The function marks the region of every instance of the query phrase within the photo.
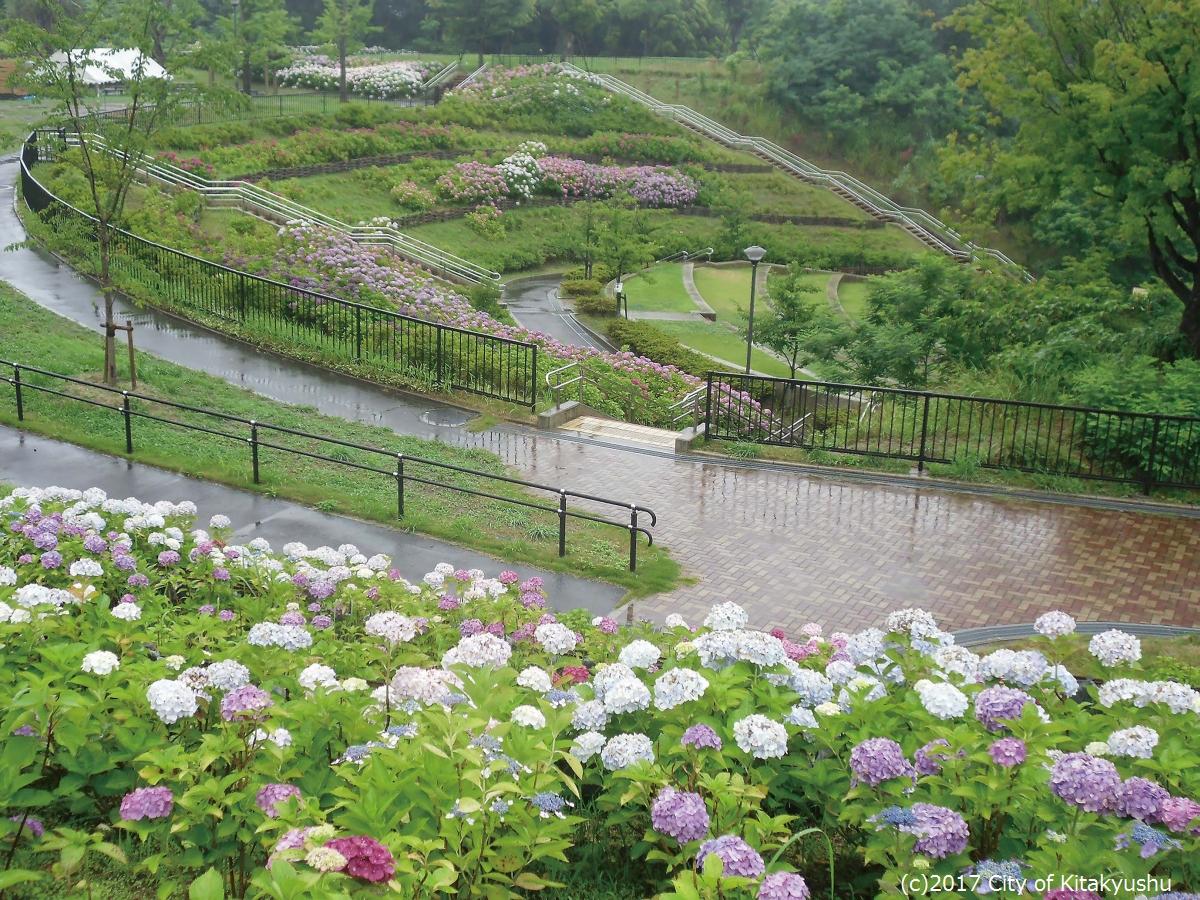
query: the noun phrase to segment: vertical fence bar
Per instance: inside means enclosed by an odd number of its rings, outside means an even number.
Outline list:
[[[637,540],[638,532],[637,528],[638,516],[638,509],[636,505],[631,505],[630,530],[629,567],[631,572],[635,572],[637,563]]]
[[[13,373],[16,407],[18,421],[23,421],[24,417],[23,401],[21,377],[21,372],[19,364],[13,364]]]
[[[538,381],[538,345],[534,344],[532,350],[532,374],[530,388],[530,407],[532,412],[536,407],[538,389],[537,387]]]
[[[125,440],[127,453],[132,454],[133,450],[131,423],[131,418],[130,399],[127,391],[122,391],[122,411],[124,422]]]
[[[704,439],[706,443],[709,439],[712,431],[712,400],[713,378],[713,371],[707,372],[704,417]]]
[[[566,552],[566,531],[567,517],[566,513],[567,503],[567,496],[565,490],[560,490],[558,515],[559,521],[559,548],[558,553],[559,557],[564,557]]]
[[[928,418],[930,401],[930,394],[925,392],[924,396],[919,450],[918,457],[918,472],[923,472],[926,452]]]
[[[354,306],[355,348],[355,359],[361,359],[362,351],[361,306]]]
[[[397,508],[398,518],[404,518],[405,506],[404,488],[405,484],[404,465],[404,453],[397,453],[397,466],[395,474],[397,485]]]
[[[258,431],[256,421],[250,420],[251,434],[250,440],[252,460],[253,481],[256,485],[260,483],[260,471],[259,454]]]
[[[437,326],[436,333],[436,345],[435,368],[438,385],[444,384],[444,337],[445,329]]]
[[[1153,426],[1151,444],[1143,487],[1143,493],[1148,496],[1152,491],[1156,480],[1155,471],[1155,466],[1158,446],[1158,441],[1161,423],[1161,416],[1155,415],[1153,419]]]

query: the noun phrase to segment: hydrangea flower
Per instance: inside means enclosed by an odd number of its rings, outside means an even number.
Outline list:
[[[551,792],[540,792],[529,798],[530,804],[539,811],[539,818],[548,818],[553,816],[561,819],[565,817],[564,808],[574,806],[558,794]]]
[[[246,666],[232,659],[227,659],[210,663],[205,669],[206,683],[216,689],[227,692],[246,685],[250,683],[250,671]]]
[[[256,686],[247,684],[226,693],[221,701],[220,708],[221,716],[225,721],[262,719],[260,713],[273,705],[270,694]]]
[[[165,818],[171,814],[174,803],[173,795],[170,789],[165,787],[148,787],[136,789],[124,796],[120,805],[120,812],[123,819],[130,821]]]
[[[970,705],[967,697],[961,690],[946,682],[933,682],[923,679],[915,683],[914,688],[926,710],[939,719],[947,720],[961,717]]]
[[[733,728],[734,739],[741,750],[759,759],[778,758],[787,754],[787,732],[783,725],[761,714],[752,714],[735,722]]]
[[[1034,626],[1037,633],[1052,639],[1066,636],[1074,632],[1076,627],[1076,622],[1071,616],[1061,611],[1051,611],[1040,615],[1035,621]]]
[[[286,802],[292,798],[301,798],[301,791],[293,785],[282,783],[271,783],[266,785],[257,792],[256,799],[256,805],[269,817],[274,818],[280,815],[277,806]]]
[[[1158,822],[1162,804],[1170,798],[1170,793],[1156,783],[1147,779],[1134,776],[1122,782],[1115,791],[1114,811],[1119,815],[1148,822]]]
[[[152,709],[163,723],[172,724],[180,719],[195,714],[198,708],[197,696],[188,686],[179,681],[167,679],[160,679],[151,684],[147,691],[147,701]]]
[[[582,762],[586,762],[601,751],[606,741],[604,735],[596,731],[586,731],[576,737],[573,742],[570,749],[571,754]]]
[[[761,856],[741,838],[734,835],[723,835],[703,843],[698,851],[695,864],[697,869],[703,869],[705,859],[711,854],[715,854],[723,863],[722,873],[727,876],[737,876],[751,878],[756,878],[765,872],[765,864]]]
[[[1136,637],[1120,630],[1113,629],[1094,635],[1090,640],[1088,646],[1089,652],[1099,660],[1106,668],[1135,662],[1141,659],[1141,643]]]
[[[599,699],[578,704],[572,714],[572,727],[580,731],[601,731],[607,726],[608,714],[603,703]]]
[[[391,852],[376,840],[365,835],[331,839],[324,846],[341,854],[347,861],[343,871],[352,877],[371,883],[381,883],[389,881],[395,873],[395,863]]]
[[[975,716],[989,731],[996,732],[1003,728],[1006,721],[1020,718],[1027,703],[1034,703],[1033,698],[1023,691],[1003,686],[993,686],[980,691],[975,697]]]
[[[809,900],[811,894],[803,877],[795,873],[787,872],[777,872],[767,875],[763,880],[758,890],[757,900]]]
[[[535,666],[529,666],[521,671],[516,680],[517,685],[543,694],[552,690],[553,686],[550,675],[542,668]]]
[[[512,646],[506,641],[487,632],[460,639],[458,644],[443,655],[442,664],[446,668],[456,665],[463,665],[473,668],[496,668],[504,666],[512,655]]]
[[[656,665],[661,655],[659,648],[649,641],[638,639],[625,646],[620,652],[618,658],[620,662],[634,669],[648,669]]]
[[[640,761],[654,762],[654,749],[652,740],[644,734],[633,733],[631,734],[618,734],[609,739],[601,751],[601,760],[606,769],[614,771],[631,766]]]
[[[1171,797],[1161,802],[1159,810],[1159,817],[1162,823],[1172,831],[1178,833],[1186,831],[1195,823],[1195,827],[1191,828],[1193,834],[1200,834],[1200,804],[1189,798]]]
[[[1027,753],[1025,742],[1015,737],[1005,737],[997,740],[990,746],[988,751],[994,763],[1003,767],[1010,768],[1018,765],[1025,761]]]
[[[704,626],[714,631],[720,631],[739,630],[744,628],[749,620],[748,614],[744,608],[733,602],[724,602],[713,606],[704,621]]]
[[[902,748],[897,742],[889,738],[869,738],[852,748],[850,758],[850,766],[855,784],[861,782],[873,787],[893,778],[904,777],[913,777],[914,769],[905,758]]]
[[[305,857],[306,864],[315,869],[322,872],[340,872],[347,866],[347,859],[336,850],[327,846],[313,847]]]
[[[654,829],[658,832],[674,839],[681,844],[700,839],[707,833],[710,823],[710,819],[703,798],[696,793],[678,791],[669,786],[662,789],[654,799],[651,806],[651,818]]]
[[[301,671],[297,678],[299,684],[306,690],[314,692],[318,686],[326,689],[335,690],[340,686],[336,671],[331,667],[317,663],[313,663]]]
[[[969,837],[969,829],[965,820],[956,812],[947,808],[927,803],[915,803],[911,809],[916,821],[913,825],[901,828],[919,837],[913,851],[938,859],[961,853],[966,849]]]
[[[512,721],[516,724],[535,729],[540,729],[546,727],[546,719],[544,715],[540,710],[533,706],[527,705],[520,705],[513,709],[511,716]]]
[[[1152,757],[1154,749],[1159,741],[1159,733],[1153,729],[1145,726],[1135,726],[1114,731],[1109,737],[1106,743],[1108,750],[1112,755],[1135,758],[1148,759]]]
[[[81,666],[82,671],[100,676],[107,676],[120,667],[120,661],[117,655],[109,651],[100,650],[88,653],[83,658]]]
[[[711,727],[706,724],[700,723],[689,727],[685,730],[681,738],[681,745],[701,749],[708,749],[719,750],[723,748],[722,740]]]
[[[560,623],[554,622],[537,626],[535,633],[535,640],[549,653],[553,655],[563,655],[571,653],[575,648],[577,641],[575,633]]]
[[[1121,784],[1120,774],[1111,762],[1082,753],[1068,753],[1059,758],[1052,766],[1049,783],[1052,792],[1065,801],[1089,812],[1107,812],[1114,808],[1116,801],[1116,793]]]
[[[651,697],[649,689],[638,679],[634,677],[627,677],[617,681],[606,688],[603,695],[603,703],[606,713],[613,715],[633,712],[646,709],[650,705]]]

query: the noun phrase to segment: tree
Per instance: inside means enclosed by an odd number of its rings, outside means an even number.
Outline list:
[[[973,36],[976,45],[964,53],[960,83],[983,98],[978,131],[956,148],[951,165],[977,173],[961,179],[975,202],[989,202],[1000,212],[1048,203],[1064,192],[1078,191],[1099,199],[1121,238],[1143,248],[1155,273],[1184,306],[1177,326],[1192,355],[1200,355],[1200,109],[1197,105],[1197,48],[1200,44],[1200,5],[1176,0],[1140,0],[1135,4],[1116,0],[989,0],[970,4],[951,17],[951,24]]]
[[[484,53],[500,50],[504,42],[531,21],[534,15],[534,0],[429,0],[429,8],[442,18],[446,38],[456,43],[463,50],[476,50],[481,64]]]
[[[657,248],[650,239],[637,212],[616,201],[608,203],[601,221],[597,242],[597,258],[608,266],[619,281],[627,273],[653,262]]]
[[[21,76],[26,85],[53,103],[48,117],[61,123],[64,134],[79,135],[75,152],[87,186],[89,200],[84,211],[93,218],[100,263],[99,282],[105,298],[105,343],[104,382],[116,383],[114,296],[111,274],[114,229],[121,220],[130,187],[137,176],[137,160],[150,153],[154,136],[170,119],[184,92],[173,88],[168,80],[147,75],[156,13],[149,4],[125,0],[101,0],[82,12],[72,3],[61,0],[38,0],[41,8],[33,22],[12,23],[5,41],[17,58],[36,60]],[[141,54],[131,74],[112,69],[92,48],[112,35],[108,23],[118,19],[127,23],[130,48]],[[100,116],[104,102],[86,75],[99,69],[123,84],[128,99],[124,116]],[[49,28],[35,23],[40,21],[53,23]]]
[[[569,56],[575,53],[581,37],[589,38],[593,36],[600,24],[610,17],[613,11],[613,0],[539,0],[538,9],[541,14],[552,23],[555,34],[555,46],[560,55]],[[593,45],[588,41],[588,50]]]
[[[254,70],[257,65],[266,68],[272,58],[280,56],[284,48],[284,43],[293,26],[283,0],[235,0],[232,4],[232,15],[220,21],[222,32],[228,36],[238,60],[243,93],[251,94]]]
[[[816,291],[803,283],[799,272],[791,272],[782,279],[772,279],[770,302],[765,304],[755,324],[755,342],[771,349],[787,361],[793,380],[802,361],[812,359],[809,339],[818,331],[827,327],[829,316],[825,302],[813,303],[812,296]]]
[[[339,101],[346,102],[348,98],[346,75],[348,54],[361,48],[364,38],[375,30],[371,25],[373,14],[374,0],[325,0],[323,11],[317,21],[313,36],[319,40],[331,43],[337,52],[339,67]]]

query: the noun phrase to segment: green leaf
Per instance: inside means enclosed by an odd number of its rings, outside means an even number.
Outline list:
[[[221,876],[215,868],[209,868],[206,872],[191,883],[188,889],[188,900],[224,900],[225,895],[224,886]]]
[[[42,873],[30,870],[16,869],[10,869],[5,871],[0,871],[0,890],[4,890],[12,886],[17,884],[39,880],[44,877]]]

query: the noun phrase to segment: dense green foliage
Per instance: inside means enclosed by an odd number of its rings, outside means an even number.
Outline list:
[[[623,348],[627,348],[640,355],[647,356],[665,364],[674,365],[700,377],[714,368],[713,360],[689,349],[647,321],[614,318],[606,324],[607,335],[612,342]]]

